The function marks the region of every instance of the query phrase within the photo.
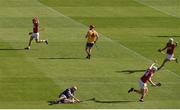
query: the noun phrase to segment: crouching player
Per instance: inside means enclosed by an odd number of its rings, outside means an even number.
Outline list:
[[[176,63],[178,63],[178,59],[176,58],[174,58],[174,51],[177,46],[177,42],[176,41],[175,43],[173,38],[169,38],[169,40],[166,45],[163,49],[158,49],[159,52],[163,52],[161,51],[167,50],[166,55],[167,53],[167,55],[160,67],[157,69],[160,70],[165,64],[166,63],[169,61],[176,61]]]
[[[75,91],[77,91],[77,87],[76,86],[72,86],[74,87],[68,88],[61,93],[59,95],[58,99],[53,101],[48,101],[50,105],[55,104],[68,104],[79,103],[80,102],[79,99],[77,99],[74,95]]]
[[[28,45],[25,49],[28,50],[30,49],[31,43],[34,38],[36,42],[37,43],[44,43],[48,44],[48,41],[46,40],[40,40],[39,37],[39,22],[38,17],[34,17],[32,20],[33,26],[33,32],[29,32],[30,37]]]
[[[144,98],[148,91],[147,84],[148,80],[152,85],[152,86],[156,87],[157,86],[161,86],[161,83],[157,83],[157,84],[153,82],[151,78],[157,69],[157,67],[153,65],[155,65],[155,63],[153,63],[146,71],[144,75],[140,78],[139,82],[140,90],[134,89],[135,88],[131,88],[127,91],[129,92],[127,93],[134,92],[141,94],[140,100],[138,101],[143,102],[144,100]]]

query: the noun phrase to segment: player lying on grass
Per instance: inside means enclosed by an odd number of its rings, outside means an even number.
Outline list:
[[[93,45],[95,44],[99,37],[98,33],[95,31],[95,26],[91,25],[90,24],[89,29],[86,35],[87,41],[85,50],[87,54],[87,57],[86,58],[90,59],[91,57],[91,53]]]
[[[162,64],[159,68],[158,66],[158,70],[159,70],[164,66],[166,62],[171,61],[176,61],[176,63],[178,63],[178,59],[176,58],[174,58],[174,51],[177,46],[177,42],[176,41],[175,43],[173,38],[169,38],[169,40],[166,45],[163,49],[158,49],[159,52],[163,52],[161,51],[167,50],[166,53],[167,55]]]
[[[36,43],[44,43],[48,44],[48,41],[46,40],[40,40],[39,37],[39,22],[38,17],[34,17],[32,20],[33,26],[33,32],[29,32],[30,37],[28,45],[25,49],[29,50],[31,45],[32,40],[35,39]]]
[[[55,104],[68,104],[79,103],[80,102],[79,99],[77,99],[74,95],[75,91],[77,91],[77,87],[76,86],[72,86],[74,87],[68,88],[61,93],[60,94],[57,100],[52,101],[48,101],[50,105]]]
[[[158,82],[157,84],[153,82],[151,78],[152,78],[153,75],[157,69],[157,67],[153,65],[155,65],[155,63],[153,63],[146,71],[144,75],[140,78],[139,82],[140,90],[134,89],[135,88],[130,88],[128,91],[128,93],[133,92],[137,92],[135,93],[141,94],[140,100],[139,101],[143,102],[144,100],[145,95],[148,93],[148,89],[147,84],[148,80],[152,85],[152,86],[156,87],[157,86],[161,86],[160,82],[159,84]]]

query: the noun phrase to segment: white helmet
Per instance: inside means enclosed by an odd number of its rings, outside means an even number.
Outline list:
[[[152,66],[152,70],[153,68],[156,72],[158,69],[156,66]]]
[[[168,38],[170,39],[168,40],[173,42],[175,40],[172,38]]]

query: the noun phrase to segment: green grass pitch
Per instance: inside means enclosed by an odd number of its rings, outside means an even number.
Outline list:
[[[174,36],[175,41],[180,41],[180,0],[0,0],[0,108],[89,108],[151,108],[180,108],[180,73],[179,64],[172,62],[168,63],[165,67],[154,76],[154,80],[162,83],[161,88],[154,88],[149,86],[149,93],[145,98],[145,103],[138,102],[139,95],[135,94],[128,94],[127,91],[130,87],[138,87],[138,80],[144,72],[137,72],[145,69],[153,60],[157,60],[160,65],[165,56],[157,52],[157,49],[163,47],[170,36]],[[89,101],[77,104],[61,105],[57,105],[49,106],[46,101],[56,98],[59,92],[72,85],[77,85],[79,89],[75,96],[82,100],[94,97],[100,102]],[[22,50],[28,44],[28,32],[32,30],[31,20],[33,16],[38,16],[40,20],[40,27],[46,30],[40,33],[40,38],[49,40],[49,45],[39,44],[33,43],[30,51]],[[93,48],[93,55],[91,60],[85,60],[84,46],[86,41],[84,37],[90,23],[96,25],[96,29],[100,34],[100,38],[97,44],[99,46]],[[180,59],[180,48],[176,48],[176,57]],[[132,73],[122,72],[127,70],[136,71]]]

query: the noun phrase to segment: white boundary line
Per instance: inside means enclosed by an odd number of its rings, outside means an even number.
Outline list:
[[[122,44],[118,42],[118,43],[110,38],[109,38],[101,34],[103,36],[105,37],[103,38],[105,38],[109,41],[114,42],[118,44],[123,48],[132,53],[140,57],[145,60],[152,62],[153,61],[144,56],[139,53],[138,53],[135,51],[131,49],[130,49]],[[36,0],[39,4],[54,12],[70,20],[71,21],[72,21],[86,28],[88,27],[83,24],[67,16],[66,16],[58,11],[44,4],[43,4],[38,0]],[[180,79],[180,75],[179,75],[176,73],[167,69],[166,70],[171,73],[177,77],[179,77]]]
[[[153,5],[148,5],[148,4],[138,0],[134,0],[134,1],[143,5],[151,8],[155,10],[165,14],[171,16],[178,18],[180,18],[180,16],[175,15],[171,13],[164,11],[158,8],[151,6]]]

